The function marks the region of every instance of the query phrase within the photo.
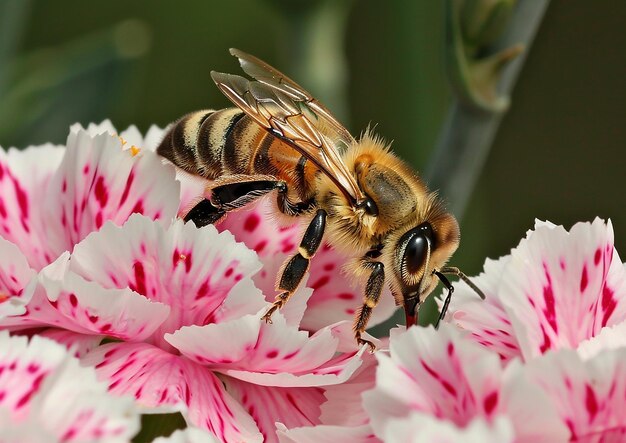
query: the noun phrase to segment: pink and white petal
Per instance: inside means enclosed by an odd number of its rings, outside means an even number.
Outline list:
[[[606,290],[614,292],[615,288],[607,287],[607,276],[614,255],[612,226],[597,218],[593,223],[577,223],[568,234],[562,227],[549,228],[539,227],[513,251],[501,284],[500,291],[503,304],[508,313],[519,341],[524,358],[528,359],[540,355],[548,349],[575,348],[581,340],[594,336],[604,326],[617,320],[613,317],[616,306],[620,300],[626,300],[625,294],[611,294],[604,303],[600,297]],[[621,262],[618,271],[623,272]]]
[[[196,362],[202,364],[216,366],[229,365],[241,361],[253,349],[257,342],[261,325],[260,315],[247,315],[240,318],[219,323],[202,326],[191,326],[183,327],[172,334],[165,334],[165,340],[175,348],[183,355]]]
[[[132,398],[117,398],[109,395],[105,384],[97,381],[93,369],[80,366],[79,361],[71,356],[62,346],[52,341],[35,336],[28,342],[26,337],[10,337],[5,333],[0,335],[0,353],[7,364],[0,375],[0,384],[3,394],[1,401],[5,411],[10,411],[12,416],[11,426],[21,426],[25,429],[40,429],[37,435],[54,435],[56,441],[103,441],[120,442],[127,441],[139,430],[139,415],[133,408]]]
[[[263,440],[254,421],[244,410],[240,404],[225,391],[223,383],[209,370],[187,359],[177,356],[145,343],[111,343],[97,348],[83,358],[83,364],[95,366],[99,379],[108,381],[110,391],[116,394],[130,394],[135,396],[138,405],[148,412],[180,411],[190,424],[212,432],[220,439],[226,441],[246,441],[257,442]]]
[[[326,387],[325,396],[327,400],[321,407],[321,411],[320,420],[322,424],[340,427],[359,427],[369,423],[369,417],[363,407],[362,393],[375,387],[377,361],[375,355],[370,353],[365,353],[362,358],[364,362],[350,378],[350,379],[343,383]]]
[[[626,417],[623,413],[626,403],[624,395],[626,391],[626,348],[600,352],[592,358],[584,361],[573,350],[564,350],[547,354],[529,362],[521,369],[532,383],[536,384],[545,392],[556,409],[562,426],[566,426],[570,432],[570,440],[579,441],[604,441],[603,436],[609,441],[616,441],[615,436],[626,433]],[[528,404],[527,408],[534,408],[535,404]]]
[[[218,371],[228,371],[232,369],[274,374],[279,373],[305,373],[315,369],[332,359],[336,351],[338,340],[334,338],[330,329],[325,329],[311,336],[305,331],[299,331],[293,327],[289,327],[280,312],[275,313],[272,325],[260,320],[265,308],[254,315],[248,315],[228,322],[183,328],[166,337],[167,341],[188,357],[202,363],[211,363]]]
[[[45,231],[46,220],[42,219],[42,210],[47,198],[43,190],[47,189],[52,177],[57,169],[65,150],[61,147],[50,145],[45,145],[37,147],[31,147],[21,151],[11,148],[7,153],[0,148],[0,236],[18,246],[32,268],[38,270],[56,258],[48,246],[48,241]]]
[[[592,358],[602,351],[607,350],[611,350],[626,347],[626,321],[623,322],[611,327],[606,327],[601,330],[599,334],[592,338],[582,341],[577,348],[578,355],[584,360]]]
[[[515,430],[516,441],[531,443],[550,443],[558,441],[568,441],[569,432],[566,426],[560,419],[554,404],[544,389],[534,381],[530,379],[524,371],[524,365],[521,359],[514,359],[507,366],[502,376],[502,388],[500,394],[499,403],[501,404],[500,411],[510,418]]]
[[[20,315],[27,311],[25,307],[32,296],[32,291],[26,290],[26,288],[36,276],[35,270],[30,267],[26,258],[16,245],[0,237],[0,319],[9,316]]]
[[[246,277],[235,284],[230,291],[222,304],[213,312],[212,321],[218,323],[234,320],[250,314],[256,314],[264,308],[269,310],[269,306],[260,290],[256,287],[251,279]],[[306,307],[306,298],[304,302]],[[284,308],[281,312],[284,314]],[[298,303],[293,304],[298,305]]]
[[[381,441],[374,435],[370,426],[366,425],[352,427],[346,426],[322,425],[306,427],[300,427],[288,429],[281,423],[277,423],[277,432],[280,443],[333,443],[337,442],[348,443],[377,443]]]
[[[67,353],[63,347],[52,342],[34,337],[30,344],[27,337],[21,336],[9,336],[9,332],[3,331],[0,335],[0,406],[10,412],[13,420],[20,421],[27,418],[31,410],[32,397],[42,389],[42,382],[67,358]]]
[[[117,136],[118,132],[109,119],[106,119],[99,123],[89,123],[86,129],[79,123],[75,123],[70,126],[70,133],[77,133],[82,131],[87,132],[90,136],[94,137],[98,135],[104,134],[108,134],[112,136]]]
[[[315,387],[286,388],[282,387],[267,387],[244,382],[228,377],[222,377],[228,391],[244,408],[254,419],[264,437],[264,443],[279,442],[276,433],[276,422],[280,422],[289,428],[293,427],[308,426],[319,424],[320,405],[325,401],[323,388]]]
[[[76,357],[80,358],[90,351],[98,346],[105,337],[98,335],[89,335],[77,333],[68,330],[55,328],[47,328],[42,331],[38,332],[37,335],[43,337],[48,338],[62,345]]]
[[[210,433],[202,429],[194,427],[188,427],[185,429],[181,429],[174,432],[168,437],[158,437],[151,443],[220,443],[220,440],[212,433]]]
[[[458,427],[452,422],[435,418],[426,414],[413,412],[408,418],[391,420],[380,437],[384,441],[390,443],[428,443],[432,442],[443,443],[454,443],[458,442],[471,443],[511,443],[519,441],[515,436],[513,427],[510,420],[504,416],[494,417],[493,422],[489,423],[481,418],[474,419],[464,427]]]
[[[237,379],[255,384],[266,386],[293,387],[304,387],[327,386],[343,383],[350,378],[362,363],[362,356],[365,351],[365,346],[357,353],[343,353],[322,365],[305,373],[296,374],[287,372],[269,373],[256,372],[252,370],[248,371],[235,369],[218,369],[220,373],[225,374]]]
[[[454,324],[461,329],[469,332],[472,339],[491,350],[498,353],[503,361],[508,361],[517,356],[521,356],[520,347],[507,312],[502,304],[499,288],[502,280],[503,273],[510,260],[510,256],[506,256],[496,260],[486,259],[484,266],[484,272],[477,276],[472,278],[472,282],[484,292],[486,299],[482,301],[475,292],[463,281],[456,282],[454,294],[445,320]],[[440,307],[441,307],[445,293],[437,300]]]
[[[381,435],[389,419],[396,417],[405,417],[412,411],[427,413],[437,417],[445,417],[459,426],[466,426],[475,416],[490,419],[499,413],[501,406],[499,400],[502,368],[497,355],[466,339],[453,327],[443,324],[440,329],[414,327],[401,334],[392,335],[390,346],[390,357],[377,353],[379,363],[375,388],[363,394],[365,410],[369,413],[371,424],[377,435]]]
[[[163,335],[187,325],[203,325],[214,321],[213,314],[223,303],[237,282],[251,277],[261,266],[254,253],[241,244],[236,243],[230,233],[219,233],[212,225],[199,229],[191,224],[184,224],[180,219],[166,229],[144,216],[134,214],[122,228],[109,223],[99,232],[91,235],[75,248],[71,264],[73,270],[105,287],[128,287],[150,299],[164,303],[171,308],[168,318],[159,328],[155,338],[164,344]],[[259,302],[252,298],[251,307],[258,306]]]
[[[238,369],[266,373],[307,373],[319,367],[333,358],[337,348],[338,340],[332,335],[332,331],[328,328],[311,335],[306,331],[301,331],[294,327],[288,326],[284,317],[277,311],[272,318],[272,325],[258,319],[260,326],[258,338],[254,347],[247,354],[245,358],[238,361],[236,365],[230,366]],[[263,311],[260,311],[257,318],[263,315]]]
[[[2,323],[8,326],[53,326],[82,334],[114,337],[126,340],[143,340],[151,336],[167,318],[171,308],[163,304],[151,301],[128,289],[106,289],[92,281],[88,281],[68,269],[70,265],[69,254],[65,253],[56,261],[44,269],[39,275],[39,283],[28,307],[28,312],[22,316],[6,318]]]
[[[108,219],[121,226],[132,213],[140,213],[167,225],[175,215],[178,206],[179,186],[175,179],[173,167],[163,164],[157,155],[147,150],[135,156],[131,151],[122,149],[122,143],[120,139],[107,133],[91,137],[86,131],[71,132],[68,138],[66,154],[58,172],[52,180],[47,191],[52,197],[46,214],[49,234],[53,250],[59,253],[65,250],[70,250],[91,232],[99,229]],[[61,196],[61,205],[58,197]]]

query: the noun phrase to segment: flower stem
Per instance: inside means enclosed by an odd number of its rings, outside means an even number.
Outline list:
[[[440,194],[447,200],[449,209],[461,221],[468,202],[487,157],[499,125],[506,110],[489,110],[472,106],[456,95],[450,108],[437,145],[427,170],[426,177],[432,189],[439,189]],[[519,1],[512,12],[509,23],[500,36],[488,49],[488,53],[496,54],[509,48],[530,47],[550,0]],[[503,70],[498,83],[498,93],[505,98],[510,95],[525,60],[528,51],[526,50],[508,64]]]

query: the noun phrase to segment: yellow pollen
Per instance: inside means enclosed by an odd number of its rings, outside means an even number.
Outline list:
[[[187,257],[185,254],[180,254],[179,256],[179,260],[185,261]]]
[[[130,151],[132,156],[136,156],[141,150],[141,149],[134,145],[132,145],[130,149]]]
[[[0,303],[1,303],[9,299],[10,297],[9,295],[4,293],[0,293]]]
[[[122,146],[125,146],[127,142],[123,137],[119,136],[118,137],[120,140],[122,144]]]

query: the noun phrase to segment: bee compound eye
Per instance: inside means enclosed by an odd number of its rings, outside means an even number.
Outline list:
[[[411,274],[416,274],[424,265],[430,250],[434,247],[433,240],[433,233],[430,224],[425,223],[408,232],[405,236],[408,237],[404,251],[403,261],[407,272]]]

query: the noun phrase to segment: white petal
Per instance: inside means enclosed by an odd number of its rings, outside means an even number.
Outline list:
[[[151,443],[220,443],[220,440],[213,434],[199,428],[193,427],[189,427],[183,430],[178,430],[174,432],[168,437],[158,437]]]
[[[611,327],[606,327],[601,330],[599,334],[592,338],[581,342],[578,347],[577,351],[580,357],[585,360],[592,358],[602,351],[604,350],[615,349],[626,347],[626,321],[623,322]]]
[[[376,443],[381,441],[373,433],[370,427],[366,425],[353,427],[343,426],[321,425],[310,427],[302,427],[287,429],[282,423],[277,423],[279,441],[282,443],[333,443],[337,442],[348,443]]]
[[[0,237],[0,319],[9,316],[20,315],[27,311],[25,307],[32,296],[32,291],[25,290],[36,274],[35,270],[30,267],[25,256],[21,252],[16,245]]]
[[[458,442],[469,443],[512,443],[518,441],[515,437],[512,425],[506,417],[495,417],[493,424],[488,424],[484,419],[473,419],[466,427],[460,428],[456,426],[451,421],[439,420],[426,414],[412,413],[408,418],[391,420],[381,438],[387,443],[454,443]]]

